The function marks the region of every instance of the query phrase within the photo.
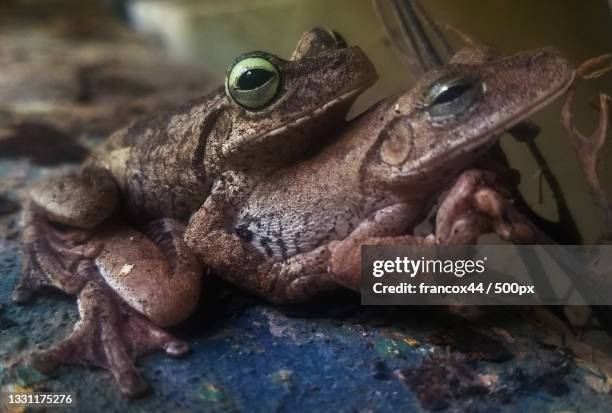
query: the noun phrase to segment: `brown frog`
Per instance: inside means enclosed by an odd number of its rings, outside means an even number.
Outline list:
[[[425,237],[409,235],[431,203],[432,197],[486,151],[503,133],[563,93],[573,80],[573,71],[564,57],[556,50],[547,48],[502,57],[483,46],[460,51],[446,66],[430,71],[408,92],[398,97],[386,99],[346,126],[333,142],[314,156],[296,165],[283,168],[266,179],[255,181],[248,175],[231,172],[222,175],[201,209],[192,218],[184,239],[206,265],[237,286],[275,302],[301,301],[317,293],[342,286],[359,289],[360,246],[366,244],[469,242],[490,226],[509,239],[525,234],[525,224],[501,225],[503,201],[493,189],[494,179],[489,172],[466,171],[438,210],[436,234]],[[481,219],[491,221],[486,226]]]
[[[358,47],[345,47],[339,35],[320,29],[314,29],[303,34],[290,61],[262,52],[253,52],[240,56],[229,70],[225,86],[176,110],[137,123],[114,134],[90,156],[79,171],[59,178],[45,178],[32,187],[29,205],[25,208],[23,240],[24,256],[22,277],[14,291],[14,301],[23,303],[40,287],[51,286],[78,297],[80,319],[71,335],[62,342],[31,356],[31,363],[40,370],[48,371],[65,362],[103,367],[112,372],[122,392],[130,396],[141,394],[147,386],[134,367],[134,358],[145,351],[162,349],[171,356],[180,356],[188,350],[187,345],[161,329],[184,320],[195,308],[200,292],[201,265],[182,239],[186,222],[208,196],[215,178],[229,170],[256,178],[293,162],[324,141],[332,127],[343,122],[346,113],[357,96],[375,82],[377,75],[371,63]]]

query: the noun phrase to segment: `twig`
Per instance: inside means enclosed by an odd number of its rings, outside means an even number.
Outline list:
[[[609,104],[611,97],[603,93],[599,94],[599,119],[597,127],[591,136],[587,136],[578,131],[574,124],[571,109],[575,94],[575,83],[570,88],[563,104],[561,119],[562,124],[567,131],[586,180],[597,202],[603,210],[605,215],[608,234],[612,232],[612,199],[602,184],[601,179],[608,125],[611,116]],[[588,60],[580,65],[576,70],[577,75],[584,79],[595,79],[612,69],[612,55],[608,54]]]

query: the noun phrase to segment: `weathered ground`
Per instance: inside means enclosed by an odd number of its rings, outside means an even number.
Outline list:
[[[37,347],[44,347],[68,334],[77,318],[74,299],[50,291],[30,305],[17,307],[10,302],[10,293],[19,274],[20,262],[18,216],[27,183],[45,173],[76,164],[108,132],[138,117],[181,102],[210,88],[203,73],[167,62],[164,56],[120,28],[92,33],[81,27],[57,23],[54,27],[0,30],[0,232],[0,387],[15,385],[36,390],[77,392],[77,411],[97,412],[128,411],[411,411],[434,410],[487,412],[608,411],[611,404],[608,356],[592,348],[605,346],[602,333],[588,333],[589,342],[578,341],[548,311],[528,309],[493,309],[476,323],[433,308],[361,308],[357,295],[336,294],[302,306],[274,307],[218,284],[209,286],[196,314],[172,331],[191,345],[193,352],[178,361],[156,353],[143,359],[139,364],[152,389],[147,397],[131,401],[121,398],[109,373],[77,367],[64,367],[47,377],[25,366],[6,368],[12,360]]]

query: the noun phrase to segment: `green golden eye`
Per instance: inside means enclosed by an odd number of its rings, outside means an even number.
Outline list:
[[[276,66],[267,59],[260,57],[252,57],[246,57],[236,62],[230,69],[227,79],[227,88],[232,99],[242,106],[248,109],[260,109],[266,106],[274,99],[278,92],[280,87],[280,75]]]

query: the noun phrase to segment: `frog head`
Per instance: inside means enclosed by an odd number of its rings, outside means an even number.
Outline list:
[[[368,163],[368,174],[377,181],[401,188],[403,193],[418,194],[423,191],[405,191],[406,188],[417,189],[431,189],[448,182],[457,173],[469,165],[478,157],[484,154],[502,134],[565,92],[574,79],[574,72],[566,58],[557,49],[543,48],[506,56],[502,56],[480,48],[471,48],[461,52],[445,66],[426,73],[410,91],[389,102],[375,147],[370,153]]]
[[[238,57],[228,70],[224,87],[210,115],[211,125],[208,129],[206,153],[204,157],[205,171],[214,174],[230,169],[255,173],[269,171],[277,167],[288,164],[300,158],[327,138],[333,128],[342,125],[347,112],[356,98],[377,80],[377,74],[372,64],[359,47],[345,47],[343,39],[334,33],[319,29],[313,29],[302,35],[290,61],[269,53],[258,51],[247,53]]]

